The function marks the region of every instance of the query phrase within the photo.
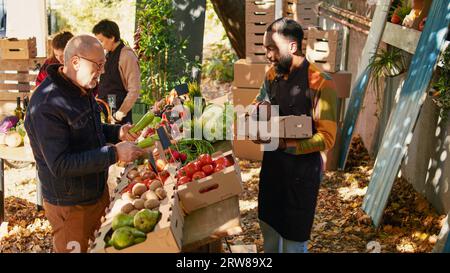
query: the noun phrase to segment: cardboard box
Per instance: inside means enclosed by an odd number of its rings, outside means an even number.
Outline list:
[[[247,139],[243,140],[240,140],[234,139],[232,143],[233,148],[233,152],[236,158],[257,161],[261,161],[263,157],[263,153],[262,149],[263,147],[261,145],[253,143],[252,141]]]
[[[270,121],[266,122],[258,121],[254,119],[250,116],[245,116],[245,129],[244,136],[252,139],[256,139],[260,138],[264,139],[273,138],[294,138],[299,139],[312,137],[312,118],[306,115],[296,116],[291,115],[289,116],[281,116],[271,117]],[[271,124],[278,124],[278,130],[273,129]],[[242,115],[238,117],[238,122],[243,121]],[[242,136],[241,132],[237,132],[238,137]],[[265,126],[265,130],[261,130]]]
[[[120,207],[121,199],[116,199],[111,203],[106,216],[100,228],[96,233],[96,239],[90,247],[89,252],[94,253],[177,253],[181,251],[182,247],[182,242],[184,218],[180,206],[178,197],[175,191],[174,185],[167,185],[163,187],[167,191],[167,196],[161,203],[159,210],[161,213],[161,218],[152,232],[148,233],[145,241],[131,246],[122,250],[118,250],[113,247],[106,247],[105,245],[104,238],[112,233],[112,229],[111,225],[113,217],[120,212]]]
[[[234,73],[233,90],[233,98],[235,97],[234,93],[238,93],[238,96],[245,93],[244,92],[251,93],[255,98],[258,93],[254,93],[260,90],[259,89],[262,85],[264,81],[266,72],[270,69],[271,65],[269,64],[253,64],[248,62],[244,59],[241,59],[234,63]],[[258,90],[243,90],[240,88],[253,88]],[[239,89],[234,88],[238,87]],[[234,91],[235,90],[240,90],[238,91]]]
[[[336,86],[337,97],[340,98],[347,98],[350,96],[352,73],[351,73],[347,71],[341,71],[334,73],[330,73],[330,74],[334,81]]]
[[[20,40],[4,39],[0,40],[0,59],[28,59],[35,58],[37,54],[36,41],[35,37],[24,40]]]
[[[259,88],[262,84],[264,77],[264,71],[268,65],[260,64],[253,64],[249,66],[244,60],[241,60],[238,70],[242,76],[250,68],[250,81],[241,81],[242,78],[236,82],[237,78],[235,77],[232,90],[233,96],[233,106],[241,105],[244,108],[251,104],[259,92]],[[250,139],[237,139],[236,134],[237,131],[236,124],[234,124],[234,139],[232,143],[234,156],[240,159],[254,160],[258,161],[262,160],[263,153],[261,149],[261,145],[253,143]],[[258,89],[235,87],[240,85],[258,86]],[[237,115],[245,113],[245,111],[237,111]],[[259,80],[251,80],[254,78]],[[236,66],[235,67],[235,74],[236,72]]]
[[[222,156],[226,157],[233,165],[226,168],[220,172],[215,173],[202,179],[192,181],[188,183],[179,186],[177,192],[181,202],[181,206],[184,212],[188,213],[221,201],[241,193],[243,189],[240,168],[231,151],[223,153],[217,153],[213,155],[213,159]]]

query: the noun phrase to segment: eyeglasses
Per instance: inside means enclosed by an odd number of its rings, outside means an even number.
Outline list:
[[[90,62],[95,64],[97,66],[97,70],[101,71],[104,68],[105,64],[106,63],[98,64],[98,63],[94,61],[89,59],[82,56],[77,55],[77,57],[82,58],[80,59],[84,59]]]

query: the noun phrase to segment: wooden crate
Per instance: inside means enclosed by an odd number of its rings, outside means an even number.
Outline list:
[[[25,96],[30,96],[30,92],[35,86],[35,81],[38,70],[45,60],[44,58],[36,58],[38,59],[22,60],[6,60],[0,59],[0,118],[12,114],[16,106],[16,98],[20,96],[22,101]]]
[[[270,22],[274,21],[275,17],[275,2],[273,1],[259,1],[255,0],[251,1],[247,0],[245,4],[246,9],[245,12],[245,19],[246,23],[257,22]]]
[[[342,31],[336,30],[326,30],[310,29],[308,33],[306,55],[310,63],[312,63],[319,67],[322,70],[328,72],[335,72],[339,71],[340,61],[341,63],[342,39]]]
[[[27,60],[25,59],[35,58],[37,55],[36,38],[34,37],[24,40],[20,40],[4,39],[0,40],[0,58],[2,59]]]
[[[258,0],[249,1],[251,0],[246,0],[245,4],[246,6],[246,16],[245,20],[246,24],[246,58],[248,62],[255,63],[266,63],[268,62],[265,56],[265,51],[263,45],[263,37],[264,33],[271,22],[272,23],[275,19],[275,1],[271,0],[267,1],[268,0],[256,1]]]
[[[264,46],[263,45],[263,41],[264,33],[270,23],[264,23],[246,23],[246,58],[248,62],[253,63],[268,63],[268,60],[266,59]]]
[[[295,20],[300,23],[303,28],[307,28],[313,26],[318,26],[318,9],[317,7],[318,1],[297,2],[288,0],[283,2],[283,16]]]

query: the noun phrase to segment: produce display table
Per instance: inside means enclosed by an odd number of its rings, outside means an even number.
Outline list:
[[[34,162],[34,158],[30,148],[29,150],[23,146],[19,147],[12,148],[4,145],[0,145],[0,224],[5,220],[4,201],[5,188],[4,183],[4,160],[18,161],[29,162]],[[40,190],[37,190],[38,206],[43,204],[40,197]]]

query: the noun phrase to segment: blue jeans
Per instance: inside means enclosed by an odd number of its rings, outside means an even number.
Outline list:
[[[264,252],[267,253],[308,253],[307,247],[308,245],[308,241],[300,242],[288,240],[284,238],[268,224],[261,220],[259,220],[260,226],[262,233],[264,241]]]

